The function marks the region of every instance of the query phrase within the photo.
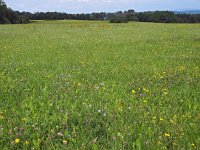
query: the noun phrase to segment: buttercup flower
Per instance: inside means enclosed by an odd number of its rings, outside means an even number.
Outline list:
[[[132,94],[136,94],[136,92],[133,88],[132,93]]]
[[[168,133],[164,133],[165,138],[166,137],[170,137],[170,134]]]
[[[20,139],[18,138],[16,138],[15,141],[16,144],[20,142]]]

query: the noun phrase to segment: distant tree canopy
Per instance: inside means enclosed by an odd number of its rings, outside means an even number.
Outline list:
[[[136,14],[134,10],[127,10],[129,11],[125,11],[123,12],[121,11],[117,12],[114,14],[109,18],[111,23],[127,23],[129,21],[138,21],[138,17],[137,19]]]
[[[128,18],[125,13],[124,13],[120,11],[118,12],[117,12],[111,16],[110,15],[110,19],[109,17],[111,23],[127,23],[129,21]]]
[[[0,0],[0,24],[7,24],[24,23],[28,23],[30,19],[31,20],[108,20],[112,23],[126,23],[129,21],[151,22],[164,23],[200,23],[200,14],[176,14],[172,12],[168,11],[156,11],[142,12],[138,12],[138,13],[133,10],[123,11],[125,12],[119,11],[115,13],[111,13],[99,12],[101,13],[72,14],[56,12],[35,12],[37,13],[23,12],[13,11],[12,9],[8,8],[3,0]]]
[[[139,21],[144,22],[159,22],[166,23],[179,22],[179,21],[177,17],[173,12],[165,11],[156,11],[154,12],[150,12],[138,13],[137,15],[137,19],[138,17]]]
[[[122,15],[114,15],[110,17],[110,23],[128,23],[128,21],[126,17]]]
[[[89,14],[90,13],[83,14],[85,13],[79,14],[72,14],[56,12],[37,12],[33,14],[26,12],[24,12],[20,13],[28,17],[32,20],[108,20],[109,16],[113,13],[107,13],[103,12],[97,13],[91,13]]]
[[[22,16],[18,14],[18,13],[7,7],[6,3],[2,0],[0,0],[0,24],[15,24],[24,23],[28,23],[29,21],[29,20],[26,16]]]
[[[172,12],[168,11],[155,11],[153,12],[145,12],[137,13],[136,15],[139,21],[144,22],[150,22],[167,23],[200,23],[200,14],[176,14]]]
[[[112,23],[125,23],[129,21],[151,22],[162,23],[200,23],[200,14],[176,14],[172,12],[168,11],[160,11],[140,12],[136,12],[133,10],[123,11],[119,11],[115,13],[106,13],[104,12],[87,14],[81,13],[83,14],[71,14],[55,12],[45,12],[47,13],[42,12],[38,12],[33,14],[28,12],[23,12],[19,13],[19,15],[28,17],[29,19],[34,20],[83,20],[108,20]]]
[[[122,23],[130,21],[150,22],[161,23],[200,23],[200,14],[176,14],[172,12],[168,11],[161,11],[143,12],[135,13],[134,10],[130,10],[128,11],[122,12],[118,12],[111,16],[110,21],[112,23]]]

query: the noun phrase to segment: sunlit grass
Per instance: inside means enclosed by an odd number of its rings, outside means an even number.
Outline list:
[[[0,25],[0,149],[27,149],[31,148],[42,149],[120,149],[199,149],[200,136],[200,69],[200,24],[163,24],[143,23],[111,24],[107,22],[93,21],[65,21],[41,21],[26,25]]]

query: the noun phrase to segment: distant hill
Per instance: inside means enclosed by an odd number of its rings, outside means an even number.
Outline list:
[[[174,11],[175,14],[200,14],[200,10],[182,10],[180,11]]]

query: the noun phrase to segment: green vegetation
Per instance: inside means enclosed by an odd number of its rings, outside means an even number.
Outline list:
[[[110,23],[128,23],[128,21],[126,17],[124,16],[119,15],[115,15],[110,18]]]
[[[8,8],[7,7],[6,3],[2,0],[0,0],[0,24],[21,24],[30,23],[30,20],[93,20],[110,21],[110,23],[127,23],[130,21],[148,22],[165,23],[200,23],[200,14],[175,14],[174,12],[166,11],[157,11],[141,12],[137,12],[137,13],[133,10],[131,9],[127,11],[121,12],[123,11],[120,11],[113,13],[99,12],[101,13],[92,13],[72,14],[57,12],[39,12],[35,13],[25,12],[13,11],[12,9]]]
[[[153,149],[200,149],[200,107],[199,103],[200,97],[200,24],[163,24],[143,23],[111,24],[107,22],[89,21],[42,21],[24,25],[0,25],[0,32],[0,149],[95,149]]]
[[[5,2],[1,0],[0,1],[0,24],[16,24],[25,23],[29,23],[29,19],[26,17],[19,14],[19,12],[16,12],[9,8],[7,8],[7,6]]]
[[[27,12],[23,12],[19,14],[33,20],[82,20],[110,20],[111,23],[124,23],[130,21],[148,22],[167,23],[200,23],[200,14],[175,14],[174,12],[166,11],[158,11],[140,12],[136,12],[133,10],[123,11],[119,11],[115,13],[104,13],[106,12],[87,14],[71,14],[55,12],[42,12],[34,13],[34,14]]]

